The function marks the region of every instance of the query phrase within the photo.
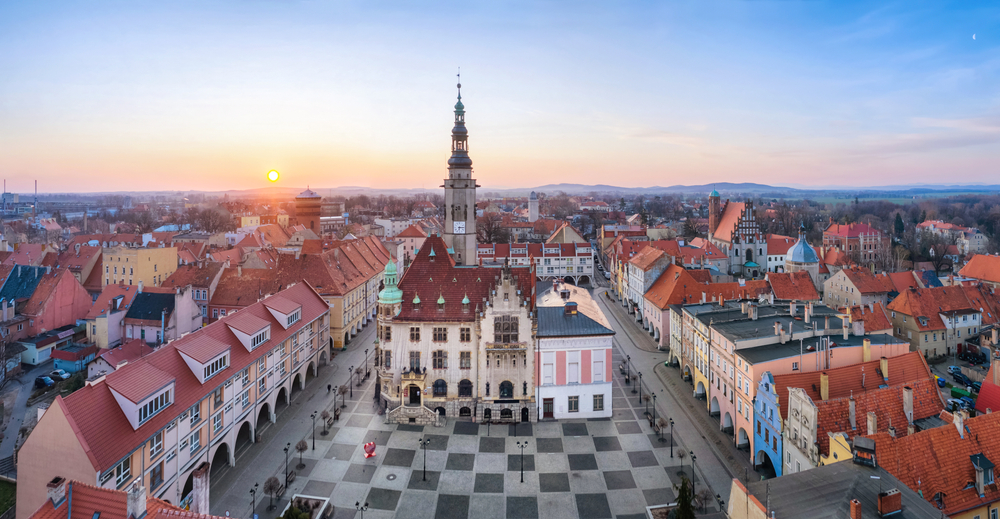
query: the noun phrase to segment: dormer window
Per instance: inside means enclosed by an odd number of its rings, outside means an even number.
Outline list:
[[[204,376],[203,380],[206,380],[228,367],[229,359],[229,354],[226,353],[204,367]]]
[[[139,423],[141,423],[148,419],[170,404],[170,390],[166,390],[155,397],[139,408]]]
[[[251,344],[252,348],[255,348],[261,344],[269,340],[269,327],[263,330],[251,338]]]
[[[297,322],[301,319],[301,308],[288,315],[287,320],[287,326],[291,326],[293,324]]]

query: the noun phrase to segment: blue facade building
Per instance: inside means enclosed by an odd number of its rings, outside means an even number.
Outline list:
[[[753,458],[755,467],[759,467],[768,463],[772,465],[777,476],[782,476],[782,458],[783,454],[782,435],[782,420],[780,412],[778,397],[772,374],[768,371],[763,373],[759,382],[754,403],[754,445],[756,449]]]

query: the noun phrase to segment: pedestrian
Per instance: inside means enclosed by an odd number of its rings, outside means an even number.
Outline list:
[[[332,390],[332,385],[330,384],[328,384],[328,395]]]

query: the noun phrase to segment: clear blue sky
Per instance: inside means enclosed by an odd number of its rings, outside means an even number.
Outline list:
[[[283,186],[437,187],[446,173],[457,67],[461,66],[472,158],[482,186],[529,186],[565,182],[644,186],[733,181],[813,185],[878,185],[914,182],[1000,182],[1000,4],[993,2],[916,3],[777,2],[284,2],[276,1],[120,2],[7,2],[0,6],[0,173],[13,191],[28,191],[36,177],[42,191],[254,188],[264,186],[266,170],[279,169]]]

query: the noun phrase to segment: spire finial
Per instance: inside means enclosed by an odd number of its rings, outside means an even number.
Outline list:
[[[461,88],[460,71],[460,67],[459,67],[457,76],[458,80],[457,86],[458,90],[458,98],[460,101],[461,97]]]

